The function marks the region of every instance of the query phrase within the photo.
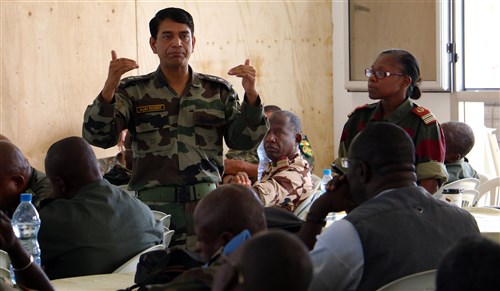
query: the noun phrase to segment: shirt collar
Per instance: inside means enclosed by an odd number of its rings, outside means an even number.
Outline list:
[[[395,110],[384,118],[382,114],[382,106],[380,102],[378,103],[374,112],[371,119],[373,121],[379,121],[383,120],[392,123],[397,124],[401,121],[406,117],[413,106],[413,104],[408,97],[403,103],[398,106]]]

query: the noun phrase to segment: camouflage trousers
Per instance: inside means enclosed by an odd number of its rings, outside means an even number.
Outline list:
[[[198,201],[186,202],[187,203],[173,202],[154,202],[142,201],[153,210],[161,211],[167,214],[171,214],[171,224],[170,228],[175,231],[169,246],[170,247],[174,246],[181,247],[194,251],[196,247],[196,236],[194,230],[194,221],[193,214]]]
[[[150,189],[142,190],[137,193],[138,198],[151,208],[149,209],[160,211],[171,215],[171,228],[175,231],[169,246],[175,246],[184,247],[189,250],[195,250],[197,241],[194,229],[194,211],[199,200],[212,190],[216,188],[216,184],[212,183],[200,183],[190,186],[160,186]]]

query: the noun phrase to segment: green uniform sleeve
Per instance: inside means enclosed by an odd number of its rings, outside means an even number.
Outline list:
[[[114,102],[110,104],[101,102],[101,96],[100,95],[94,100],[92,104],[88,106],[84,114],[84,120],[82,132],[82,136],[91,144],[103,148],[109,148],[116,145],[120,137],[121,132],[125,127],[128,122],[128,109],[130,105],[128,101],[119,94],[115,93]]]
[[[440,181],[440,185],[444,184],[448,179],[448,174],[446,168],[444,164],[436,161],[431,161],[429,162],[428,162],[417,164],[417,181],[419,181],[423,179],[428,179],[432,178],[436,179]]]

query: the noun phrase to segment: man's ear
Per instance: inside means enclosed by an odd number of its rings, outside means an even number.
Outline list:
[[[355,170],[358,177],[359,181],[363,183],[367,183],[371,180],[372,176],[371,170],[369,166],[365,162],[360,160],[359,162],[355,164]]]
[[[296,134],[295,135],[295,139],[297,144],[301,144],[300,143],[302,140],[302,134],[298,133]]]
[[[450,153],[449,156],[450,156],[450,160],[453,161],[457,161],[461,159],[462,158],[464,158],[458,153]]]
[[[154,54],[157,54],[158,52],[155,45],[156,45],[156,41],[158,40],[154,39],[156,38],[150,37],[150,41],[149,39],[150,46]]]
[[[233,234],[227,231],[224,232],[218,237],[222,240],[223,244],[222,246],[225,246],[228,242],[232,240],[234,236]]]
[[[64,194],[67,193],[67,186],[63,179],[60,177],[56,176],[51,179],[51,182],[54,190],[53,195],[51,198],[57,199],[60,198],[71,198],[73,197],[68,197]]]
[[[17,192],[22,192],[26,186],[27,182],[27,179],[22,175],[15,175],[11,177],[11,179],[13,182],[15,186]]]
[[[190,53],[193,53],[195,48],[196,40],[196,38],[193,34],[192,39],[192,52]]]

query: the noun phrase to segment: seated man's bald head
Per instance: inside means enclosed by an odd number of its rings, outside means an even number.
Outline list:
[[[73,136],[61,140],[55,143],[48,149],[45,161],[45,165],[46,173],[53,185],[56,196],[69,194],[74,195],[80,187],[88,183],[102,178],[96,158],[95,154],[90,146],[83,138],[79,137]]]
[[[257,195],[251,188],[237,184],[230,184],[220,186],[206,195],[198,204],[194,213],[194,220],[196,235],[197,233],[198,243],[203,259],[208,260],[220,248],[241,232],[246,229],[252,234],[259,232],[267,228],[262,204]]]

